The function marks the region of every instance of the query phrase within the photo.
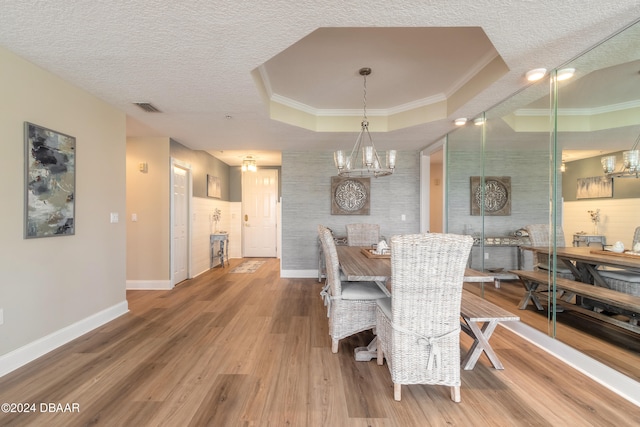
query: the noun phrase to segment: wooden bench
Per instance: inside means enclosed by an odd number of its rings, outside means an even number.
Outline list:
[[[462,366],[464,370],[472,370],[483,351],[486,354],[493,366],[497,369],[505,369],[490,345],[489,340],[498,323],[502,321],[519,321],[519,317],[496,305],[466,290],[463,290],[461,304],[461,316],[464,322],[461,322],[461,329],[475,340],[469,351],[462,362]],[[480,328],[480,323],[484,324]]]
[[[634,313],[640,314],[640,297],[624,293],[614,290],[568,279],[556,277],[556,289],[567,292],[572,295],[576,295],[588,298]],[[518,276],[525,287],[526,293],[520,304],[520,309],[525,309],[530,300],[535,304],[538,310],[544,310],[536,294],[537,289],[539,285],[549,286],[549,276],[547,272],[539,271],[517,270],[512,270],[512,272]],[[635,332],[640,333],[640,329],[634,321],[630,322],[625,322],[602,314],[587,308],[572,304],[562,306],[572,310],[577,311]],[[564,302],[570,302],[565,299]]]

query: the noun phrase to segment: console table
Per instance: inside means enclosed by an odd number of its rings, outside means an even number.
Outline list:
[[[603,249],[606,244],[606,238],[604,235],[582,234],[573,234],[573,246],[575,247],[580,246],[582,242],[587,246],[591,246],[591,243],[596,243],[600,244]]]
[[[530,241],[528,237],[515,236],[490,236],[484,237],[484,241],[480,236],[475,236],[473,246],[477,248],[481,247],[485,249],[501,247],[504,248],[512,248],[515,252],[515,258],[518,268],[520,268],[523,261],[518,251],[518,248],[523,245],[530,244]],[[518,278],[517,275],[507,272],[512,266],[502,266],[505,271],[504,272],[499,268],[484,268],[490,275],[494,276],[494,286],[499,289],[501,280],[514,280]],[[481,269],[481,266],[473,266],[473,248],[469,256],[468,264],[470,268],[476,268]]]
[[[214,264],[214,260],[217,255],[219,257],[221,266],[224,267],[225,262],[224,260],[226,254],[227,265],[229,261],[228,252],[228,233],[224,232],[219,232],[210,235],[210,268],[213,268]],[[220,243],[219,244],[219,248],[216,252],[216,242]]]

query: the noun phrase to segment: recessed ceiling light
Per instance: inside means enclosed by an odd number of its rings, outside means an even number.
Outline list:
[[[538,68],[528,71],[525,75],[528,81],[535,81],[539,80],[544,77],[547,71],[545,68]]]
[[[558,71],[556,77],[558,81],[566,80],[572,77],[575,73],[575,68],[567,68],[559,70]]]
[[[457,126],[461,126],[466,124],[467,120],[467,118],[458,118],[454,120],[454,124]]]
[[[480,117],[475,119],[474,120],[474,124],[477,126],[483,125],[485,121],[484,118]]]

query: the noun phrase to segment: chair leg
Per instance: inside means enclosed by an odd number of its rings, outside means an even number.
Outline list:
[[[398,384],[394,383],[394,399],[397,401],[401,401],[401,384]]]
[[[382,366],[384,363],[384,357],[380,340],[378,337],[377,348],[377,365]]]
[[[460,390],[460,386],[452,386],[451,389],[451,398],[454,402],[459,403],[461,400]]]
[[[338,344],[339,340],[337,339],[332,339],[332,345],[331,350],[333,354],[338,353]]]

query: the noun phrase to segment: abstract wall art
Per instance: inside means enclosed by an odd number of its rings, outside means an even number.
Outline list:
[[[598,177],[578,178],[577,183],[576,199],[606,198],[613,198],[613,178],[602,176]]]
[[[221,187],[220,178],[216,176],[207,175],[207,197],[216,198],[221,198]]]
[[[31,123],[25,122],[24,126],[25,142],[25,227],[24,234],[25,238],[49,237],[75,234],[75,196],[76,138]]]

